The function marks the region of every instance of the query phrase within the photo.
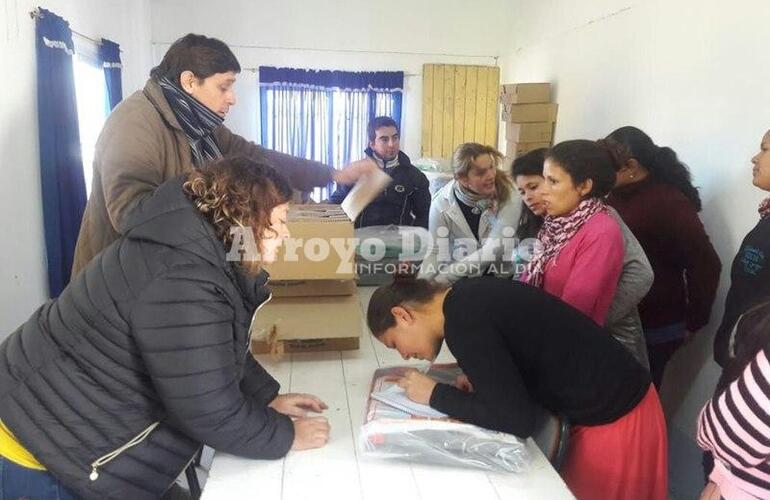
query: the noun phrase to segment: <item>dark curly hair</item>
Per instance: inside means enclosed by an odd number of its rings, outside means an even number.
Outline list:
[[[233,243],[232,227],[252,228],[257,244],[271,229],[270,217],[272,211],[276,206],[289,202],[292,197],[292,190],[287,180],[270,166],[247,158],[223,158],[212,163],[203,168],[192,171],[183,185],[183,190],[195,207],[213,227],[216,235],[228,250]],[[257,261],[244,259],[242,265],[249,271],[258,271],[261,264]]]

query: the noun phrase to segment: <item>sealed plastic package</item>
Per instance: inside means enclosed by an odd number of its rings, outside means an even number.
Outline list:
[[[428,407],[410,402],[399,390],[395,382],[411,367],[390,367],[378,369],[374,375],[359,443],[364,456],[376,458],[399,459],[423,463],[478,468],[491,471],[510,472],[522,472],[526,470],[530,461],[525,442],[513,435],[489,430],[449,418]],[[439,382],[452,384],[461,371],[454,365],[432,365],[426,374]]]

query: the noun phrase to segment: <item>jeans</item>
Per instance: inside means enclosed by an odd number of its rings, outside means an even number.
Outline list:
[[[671,358],[674,354],[684,343],[683,338],[656,344],[647,344],[648,356],[650,366],[651,378],[657,390],[659,390],[663,380],[665,368]]]
[[[49,472],[22,467],[0,456],[0,500],[79,500],[76,496],[70,492],[53,476]]]

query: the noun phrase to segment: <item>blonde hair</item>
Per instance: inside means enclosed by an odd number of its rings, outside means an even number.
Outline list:
[[[503,154],[496,149],[490,146],[477,143],[464,143],[457,147],[453,155],[452,165],[455,180],[463,177],[467,177],[474,164],[474,162],[480,155],[490,155],[495,168],[495,186],[496,190],[495,201],[499,205],[510,200],[513,187],[512,181],[509,175],[504,171],[500,169],[503,158]]]

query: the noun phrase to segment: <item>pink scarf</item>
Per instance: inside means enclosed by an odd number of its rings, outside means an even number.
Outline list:
[[[762,220],[763,219],[769,214],[770,214],[770,197],[769,197],[764,200],[761,203],[759,207],[758,211]]]
[[[599,198],[591,198],[581,201],[577,208],[567,215],[559,217],[546,216],[537,237],[542,246],[542,251],[535,254],[534,258],[530,261],[527,270],[527,282],[533,286],[542,287],[545,269],[549,262],[556,257],[569,240],[576,234],[586,221],[598,212],[607,211],[606,205]]]

